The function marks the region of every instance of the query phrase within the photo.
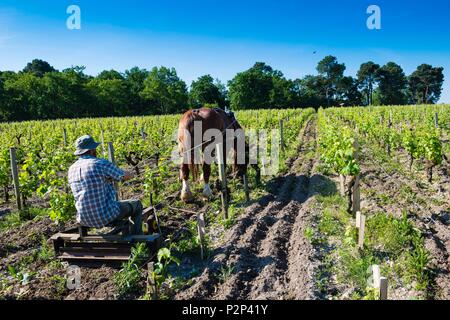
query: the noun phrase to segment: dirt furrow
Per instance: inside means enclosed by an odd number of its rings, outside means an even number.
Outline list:
[[[267,263],[266,259],[258,255],[262,242],[269,235],[269,230],[276,221],[275,214],[285,207],[295,179],[292,177],[287,177],[285,180],[277,199],[267,205],[267,207],[259,214],[258,214],[254,223],[241,238],[236,246],[232,249],[231,253],[228,257],[228,266],[233,267],[235,274],[217,289],[217,294],[212,298],[219,299],[245,299],[249,293],[250,289],[249,283],[255,279]]]
[[[235,226],[225,233],[222,247],[214,252],[212,261],[202,274],[194,280],[194,285],[177,294],[176,299],[281,299],[290,296],[291,287],[290,275],[295,281],[292,270],[298,267],[297,258],[300,254],[294,256],[290,254],[290,250],[297,252],[301,248],[293,248],[299,245],[298,239],[303,239],[303,233],[306,223],[307,210],[303,210],[302,219],[298,218],[302,208],[302,203],[307,200],[309,193],[309,176],[314,163],[313,159],[305,159],[302,155],[315,146],[315,121],[309,121],[302,132],[298,157],[289,162],[291,169],[286,176],[275,179],[275,188],[278,192],[247,208],[239,218]],[[231,275],[224,278],[219,275],[226,270],[232,270]],[[296,288],[310,288],[311,286],[300,285],[296,284]],[[307,258],[302,261],[302,265],[309,263]]]
[[[252,251],[257,250],[256,246],[264,236],[269,224],[271,223],[270,219],[264,219],[267,215],[267,211],[274,210],[280,210],[286,203],[275,199],[284,198],[286,192],[290,189],[289,181],[285,180],[275,181],[274,189],[280,192],[276,195],[268,195],[246,209],[244,213],[238,219],[236,223],[224,236],[223,245],[218,248],[213,254],[213,259],[209,265],[204,271],[196,280],[194,285],[176,295],[175,299],[209,299],[220,292],[234,291],[234,285],[225,290],[226,285],[220,283],[219,274],[222,268],[233,267],[236,271],[241,268],[245,269],[246,265],[250,262],[250,268],[253,264],[252,257]],[[236,275],[240,280],[252,275],[241,272]]]

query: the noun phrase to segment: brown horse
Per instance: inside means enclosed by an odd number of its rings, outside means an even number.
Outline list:
[[[230,150],[226,147],[230,145],[233,152],[233,171],[235,175],[240,176],[246,174],[247,162],[245,149],[239,153],[238,143],[244,143],[244,148],[249,149],[245,142],[245,136],[242,128],[236,119],[233,113],[229,113],[219,109],[202,108],[188,111],[181,117],[178,134],[179,152],[183,159],[180,169],[180,178],[183,184],[182,188],[181,199],[184,201],[190,201],[192,197],[188,182],[190,172],[194,180],[198,179],[199,165],[202,165],[203,173],[202,175],[204,184],[203,196],[209,200],[212,196],[212,192],[209,183],[211,171],[211,158],[215,156],[215,145],[220,142],[223,142],[224,163],[226,164],[228,155]],[[203,156],[199,155],[201,150]],[[242,156],[245,156],[242,162]]]

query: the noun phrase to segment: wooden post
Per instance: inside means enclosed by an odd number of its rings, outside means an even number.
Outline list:
[[[353,210],[353,214],[361,210],[360,205],[360,174],[356,175],[354,184],[353,189],[352,198],[353,196],[353,204],[352,202]]]
[[[385,277],[380,277],[380,300],[387,300],[388,298],[388,279]]]
[[[105,148],[104,135],[103,128],[101,128],[101,137],[102,151],[104,157],[105,155]]]
[[[438,114],[436,111],[435,116],[435,127],[438,128],[439,128],[439,123]]]
[[[250,195],[249,191],[247,175],[245,175],[247,174],[243,175],[243,179],[245,194],[246,202],[249,202],[250,200]]]
[[[108,142],[108,157],[109,161],[113,163],[114,165],[115,163],[115,161],[114,150],[112,142]]]
[[[358,248],[363,249],[364,247],[364,242],[365,224],[366,216],[362,214],[360,216],[359,232],[358,237]]]
[[[224,219],[228,219],[228,203],[227,186],[226,175],[224,158],[223,145],[222,143],[218,143],[216,146],[216,152],[218,159],[219,173],[219,177],[222,183],[222,187],[221,198],[223,214],[224,215]]]
[[[114,150],[112,142],[108,142],[108,157],[109,161],[113,163],[113,164],[117,164],[115,162]],[[116,197],[118,200],[118,186],[116,181],[114,181],[113,184],[116,191]]]
[[[18,171],[16,157],[16,149],[11,147],[10,151],[10,155],[11,169],[14,186],[16,201],[18,209],[18,210],[22,210],[22,206],[20,194],[19,183]]]
[[[142,139],[145,140],[146,140],[146,134],[143,127],[142,127],[140,131]]]
[[[154,266],[154,262],[150,262],[147,266],[148,271],[147,284],[148,290],[152,300],[157,300],[157,291],[156,284],[153,278]]]
[[[67,133],[66,128],[63,128],[63,135],[64,147],[67,147]]]
[[[345,196],[345,176],[341,174],[339,175],[340,187],[340,192],[341,196]]]
[[[205,226],[204,214],[203,212],[199,212],[197,216],[197,227],[199,239],[200,241],[201,257],[202,261],[204,258],[204,244]]]
[[[377,289],[381,288],[380,287],[380,280],[381,278],[380,273],[380,269],[379,265],[372,265],[372,271],[373,287]]]
[[[283,120],[280,120],[279,122],[280,130],[280,134],[281,148],[284,152],[285,149],[284,136],[283,124]]]
[[[352,201],[352,210],[353,214],[356,214],[356,212],[360,211],[360,176],[358,173],[355,178],[354,185],[353,184]],[[354,158],[358,163],[359,153],[359,145],[357,140],[355,138],[354,145]]]
[[[359,229],[361,221],[361,212],[357,211],[359,212],[356,212],[355,225],[355,227]]]

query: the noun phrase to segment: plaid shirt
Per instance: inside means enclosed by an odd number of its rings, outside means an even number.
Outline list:
[[[119,204],[116,200],[116,193],[113,186],[113,180],[120,181],[124,175],[124,171],[115,166],[114,164],[104,159],[97,158],[90,156],[82,156],[69,168],[68,180],[76,201],[75,205],[77,210],[77,222],[84,226],[100,228],[105,226],[114,220],[120,213],[120,209]]]

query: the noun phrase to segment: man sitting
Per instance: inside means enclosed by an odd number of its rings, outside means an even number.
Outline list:
[[[116,192],[113,185],[114,181],[126,181],[133,178],[133,174],[119,168],[109,161],[97,157],[96,149],[99,144],[91,136],[88,135],[78,138],[75,144],[76,148],[75,154],[79,159],[70,167],[68,175],[69,183],[76,202],[75,204],[77,211],[77,222],[81,225],[87,227],[101,228],[107,226],[115,226],[122,220],[131,217],[134,224],[132,233],[136,235],[142,235],[142,212],[143,208],[140,200],[121,201],[117,201]]]

